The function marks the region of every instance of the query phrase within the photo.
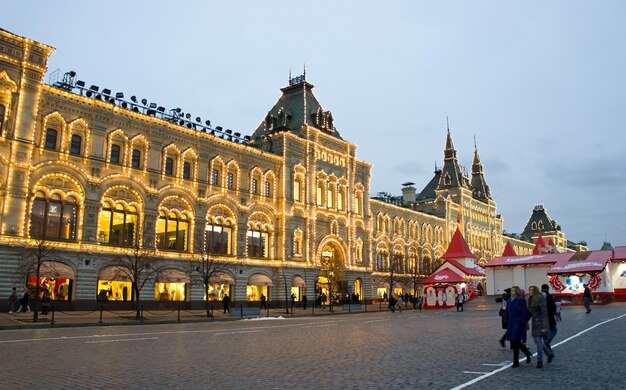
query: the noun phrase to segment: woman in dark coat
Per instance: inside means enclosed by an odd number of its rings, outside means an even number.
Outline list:
[[[528,305],[532,317],[531,326],[531,333],[537,348],[537,368],[543,368],[543,336],[549,334],[549,324],[546,299],[537,286],[530,286],[529,290]]]
[[[526,356],[526,362],[527,364],[531,362],[531,353],[522,341],[526,341],[527,324],[529,317],[529,311],[526,302],[521,295],[521,289],[517,286],[513,286],[511,289],[511,298],[508,300],[506,312],[507,318],[506,324],[507,324],[506,338],[510,341],[511,349],[513,349],[513,367],[519,367],[519,355],[520,349]]]

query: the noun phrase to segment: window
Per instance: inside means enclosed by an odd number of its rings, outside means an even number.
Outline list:
[[[82,137],[79,135],[75,134],[71,136],[70,150],[70,154],[75,155],[81,155]]]
[[[191,177],[191,164],[188,162],[184,162],[183,167],[183,179],[189,180]]]
[[[211,175],[211,185],[215,186],[219,186],[219,170],[215,169],[213,169]]]
[[[337,209],[343,211],[344,209],[344,194],[343,190],[341,190],[338,192],[337,201]]]
[[[333,208],[334,206],[334,193],[332,189],[330,188],[328,189],[327,190],[327,207],[329,208]]]
[[[360,214],[361,212],[362,207],[361,206],[361,200],[359,195],[357,195],[355,200],[354,211],[356,214]]]
[[[57,130],[48,128],[46,132],[45,144],[45,148],[47,149],[56,150],[57,138],[58,133]]]
[[[271,183],[268,181],[265,182],[264,191],[264,196],[267,197],[271,197],[272,195],[271,187]]]
[[[229,189],[233,189],[234,187],[234,177],[233,173],[228,173],[227,176],[227,188]]]
[[[42,193],[38,193],[33,203],[31,214],[30,236],[38,238],[45,238],[55,240],[76,240],[76,228],[78,209],[75,198],[71,197],[63,199],[58,195],[54,195],[48,198]]]
[[[131,205],[126,207],[122,204],[113,205],[108,202],[105,202],[101,211],[99,221],[99,242],[106,244],[121,246],[132,246],[136,243],[136,238],[138,222],[138,212],[136,207]]]
[[[187,241],[189,226],[188,217],[184,214],[178,214],[174,212],[166,213],[160,210],[157,225],[157,248],[161,249],[179,251],[187,251]]]
[[[140,168],[141,162],[141,151],[137,149],[133,149],[132,153],[131,162],[131,166],[134,168]]]
[[[119,164],[120,162],[120,152],[121,150],[119,145],[115,144],[114,143],[111,147],[111,151],[110,160],[111,163]]]
[[[219,221],[215,222],[210,222],[206,225],[205,234],[205,244],[207,253],[214,254],[228,255],[232,254],[231,240],[232,234],[232,229],[228,223],[223,224]]]
[[[293,192],[293,197],[294,201],[300,202],[302,201],[301,192],[302,183],[301,182],[298,178],[294,181]]]
[[[252,179],[251,184],[251,193],[253,194],[257,194],[257,179]]]
[[[268,249],[269,239],[269,235],[267,231],[258,227],[253,229],[249,228],[247,235],[247,241],[248,257],[267,258],[269,257]]]
[[[0,133],[2,132],[6,109],[5,106],[1,105],[0,106]]]
[[[324,190],[322,185],[318,185],[316,195],[316,202],[318,206],[322,206],[323,204],[323,190]]]
[[[165,161],[165,175],[172,176],[174,175],[174,161],[173,159],[168,157]]]

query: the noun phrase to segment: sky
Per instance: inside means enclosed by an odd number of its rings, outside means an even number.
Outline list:
[[[298,76],[306,65],[306,76],[323,108],[332,111],[335,125],[342,137],[358,146],[357,158],[372,163],[371,195],[384,192],[400,195],[402,182],[414,182],[419,192],[432,177],[435,164],[442,166],[447,117],[460,163],[470,172],[475,138],[487,180],[507,232],[521,233],[535,205],[542,204],[572,242],[586,241],[591,249],[599,249],[604,241],[626,246],[626,108],[626,50],[626,3],[622,1],[535,1],[513,2],[491,1],[304,1],[115,1],[98,2],[58,1],[12,1],[1,5],[0,28],[57,48],[48,63],[49,72],[76,70],[78,79],[172,108],[179,107],[216,125],[250,135],[279,97],[281,87],[287,86],[289,73]]]

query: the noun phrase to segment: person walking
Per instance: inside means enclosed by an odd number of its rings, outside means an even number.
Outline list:
[[[30,294],[26,288],[22,297],[20,300],[20,305],[17,311],[18,312],[30,312],[30,308],[29,303],[31,297]]]
[[[419,311],[422,311],[423,303],[423,296],[420,295],[417,299],[417,302]]]
[[[537,368],[543,368],[544,336],[549,334],[550,330],[549,326],[547,305],[545,296],[541,292],[537,286],[530,286],[529,290],[528,303],[529,310],[532,318],[531,325],[531,333],[537,349]],[[551,352],[548,356],[552,356]],[[553,358],[549,358],[550,362]]]
[[[263,293],[262,295],[261,293],[260,300],[260,309],[264,309],[267,310],[266,298]],[[292,297],[292,301],[293,303],[293,299]],[[293,308],[293,304],[292,302],[292,306]],[[293,297],[293,294],[292,295]]]
[[[10,296],[8,301],[9,303],[9,313],[13,313],[15,311],[17,304],[18,300],[18,296],[17,292],[16,287],[12,287],[12,292]]]
[[[507,306],[507,302],[511,297],[511,288],[507,288],[501,296],[495,299],[495,301],[501,303],[499,311],[499,315],[501,318],[501,322],[502,328],[505,332],[499,340],[500,345],[504,348],[505,346],[506,335],[507,323],[507,315],[506,310]]]
[[[522,296],[521,289],[516,285],[511,288],[511,297],[507,300],[506,318],[506,339],[510,341],[511,349],[513,349],[513,363],[512,367],[519,367],[519,355],[520,349],[525,355],[527,364],[531,363],[531,354],[524,342],[526,339],[527,325],[529,317],[529,312],[526,302]]]
[[[592,310],[590,309],[591,295],[591,291],[588,286],[587,284],[583,284],[584,289],[583,296],[583,302],[584,306],[586,309],[586,314],[589,314]]]
[[[226,312],[230,313],[230,296],[229,298],[228,294],[225,294],[223,298],[222,297],[223,309],[224,314],[228,313]]]
[[[403,295],[401,294],[399,294],[397,301],[397,306],[400,313],[402,310],[403,299]]]
[[[46,315],[48,314],[50,305],[51,297],[49,290],[45,289],[42,296],[42,304],[41,302],[42,309],[41,313],[42,315]]]
[[[557,333],[556,318],[556,303],[553,296],[549,292],[549,287],[546,283],[541,286],[541,292],[545,295],[546,301],[547,310],[549,326],[549,333],[546,335],[544,335],[544,351],[548,357],[547,362],[550,363],[554,358],[554,353],[551,347],[551,343]]]
[[[561,298],[557,298],[559,299],[555,302],[556,309],[556,313],[555,315],[556,321],[560,322],[562,320],[561,316],[562,306]]]

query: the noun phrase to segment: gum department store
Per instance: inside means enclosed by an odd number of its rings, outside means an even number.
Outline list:
[[[501,253],[508,239],[518,254],[531,253],[537,233],[529,230],[527,238],[503,236],[502,221],[484,178],[482,165],[475,147],[471,176],[465,174],[458,162],[451,135],[448,130],[442,166],[421,192],[406,182],[400,196],[369,197],[371,164],[356,158],[356,145],[343,139],[333,124],[333,114],[321,107],[304,76],[291,78],[278,100],[249,137],[184,114],[180,109],[170,110],[94,86],[88,87],[70,71],[52,85],[43,82],[52,47],[0,30],[0,296],[8,297],[12,287],[36,284],[33,272],[21,271],[24,249],[44,240],[58,249],[56,259],[42,263],[39,283],[45,283],[60,308],[90,308],[100,301],[132,301],[130,281],[113,271],[107,260],[142,247],[151,249],[160,269],[141,292],[142,301],[167,306],[166,301],[187,302],[188,307],[198,307],[205,297],[204,286],[195,282],[189,266],[206,255],[225,267],[211,279],[209,299],[218,300],[227,293],[235,304],[258,301],[262,293],[275,305],[290,295],[314,297],[336,282],[335,293],[356,294],[369,301],[380,297],[387,288],[391,270],[398,276],[394,291],[413,293],[413,287],[406,280],[410,273],[426,276],[436,268],[458,226],[480,264]],[[564,249],[569,243],[553,220],[540,232]],[[339,276],[335,282],[326,277],[331,263]]]

